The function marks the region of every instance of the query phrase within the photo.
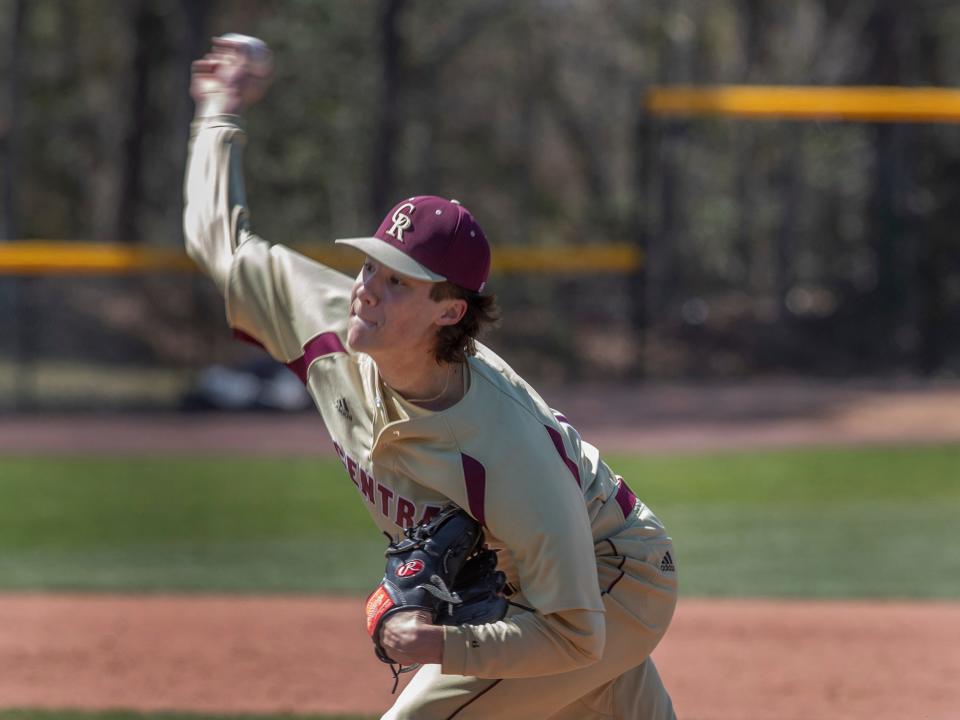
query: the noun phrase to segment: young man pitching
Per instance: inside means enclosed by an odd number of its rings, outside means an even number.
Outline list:
[[[452,501],[479,522],[505,576],[512,606],[504,619],[484,624],[434,625],[422,612],[399,612],[387,618],[378,637],[389,656],[402,664],[424,664],[384,718],[534,720],[540,718],[674,718],[673,708],[650,657],[673,616],[677,587],[672,545],[661,523],[559,413],[554,411],[503,360],[473,338],[496,317],[492,298],[483,293],[490,269],[490,248],[479,224],[461,203],[433,196],[410,196],[391,208],[374,235],[337,241],[357,248],[365,256],[354,280],[281,246],[270,244],[251,232],[242,182],[240,112],[261,98],[270,80],[270,51],[254,38],[233,35],[216,39],[210,53],[194,64],[191,91],[197,106],[185,183],[184,225],[188,251],[224,295],[229,325],[239,334],[257,342],[301,377],[325,422],[351,482],[379,528],[395,539]]]

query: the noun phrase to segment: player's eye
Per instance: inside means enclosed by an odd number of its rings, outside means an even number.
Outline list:
[[[402,280],[397,275],[392,275],[390,278],[391,285],[398,286],[403,286],[404,284]]]

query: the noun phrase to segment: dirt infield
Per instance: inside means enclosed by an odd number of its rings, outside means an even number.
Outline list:
[[[960,382],[870,381],[839,383],[782,380],[718,385],[589,386],[541,388],[543,396],[578,428],[585,439],[606,453],[663,452],[697,452],[707,450],[853,444],[939,443],[960,441]],[[333,455],[332,446],[317,412],[293,414],[200,414],[0,415],[0,454],[186,454]]]
[[[0,594],[0,707],[208,711],[213,712],[380,712],[390,705],[390,675],[373,657],[361,623],[359,598],[46,595]],[[877,603],[683,599],[670,632],[654,655],[682,718],[689,720],[898,719],[953,720],[960,715],[960,603]],[[665,452],[828,444],[882,444],[960,441],[960,383],[839,385],[770,383],[721,387],[593,388],[543,393],[604,452]],[[33,454],[237,453],[323,455],[332,451],[321,422],[314,413],[292,416],[0,416],[0,453]]]
[[[382,712],[390,703],[390,677],[386,667],[374,659],[360,619],[360,599],[329,598],[145,597],[0,595],[0,707],[167,710],[249,713],[312,712]],[[851,720],[916,718],[954,720],[960,712],[960,604],[737,601],[685,600],[680,606],[673,626],[654,656],[682,718],[704,720],[805,720],[842,717]]]

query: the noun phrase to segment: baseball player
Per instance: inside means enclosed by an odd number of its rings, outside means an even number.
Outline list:
[[[246,138],[238,115],[263,95],[270,77],[270,53],[259,40],[236,35],[215,39],[212,51],[193,65],[191,92],[197,105],[185,182],[184,227],[188,252],[224,294],[228,323],[239,336],[256,342],[301,377],[324,420],[346,473],[378,528],[394,538],[452,501],[481,523],[488,545],[498,551],[498,568],[506,573],[512,606],[505,619],[481,625],[437,626],[415,610],[392,615],[382,628],[382,645],[397,662],[423,664],[384,719],[673,718],[673,707],[650,656],[671,622],[678,586],[671,541],[660,522],[559,412],[553,411],[529,384],[474,337],[496,316],[492,298],[484,293],[490,266],[490,248],[480,225],[460,202],[432,196],[409,197],[392,208],[372,236],[337,240],[358,250],[363,259],[356,279],[345,276],[280,245],[272,245],[251,232],[240,162]]]

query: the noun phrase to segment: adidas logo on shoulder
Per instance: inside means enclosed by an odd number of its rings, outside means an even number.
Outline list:
[[[676,570],[674,562],[670,552],[669,551],[665,553],[660,564],[660,572],[675,572]]]
[[[345,398],[341,397],[336,400],[334,404],[337,411],[345,418],[350,421],[353,421],[353,417],[350,411]]]

